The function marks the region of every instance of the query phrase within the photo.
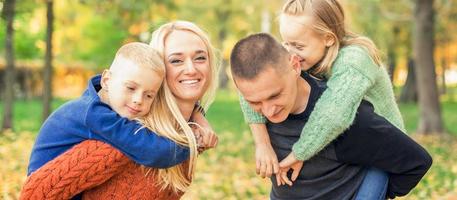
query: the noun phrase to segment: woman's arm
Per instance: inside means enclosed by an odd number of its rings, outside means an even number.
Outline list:
[[[130,160],[118,150],[106,143],[93,140],[86,140],[67,151],[46,164],[30,175],[23,186],[19,199],[69,199],[83,191],[101,184],[106,181],[121,170]]]

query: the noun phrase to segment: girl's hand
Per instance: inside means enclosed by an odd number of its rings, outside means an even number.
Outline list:
[[[294,185],[293,184],[292,182],[296,180],[303,165],[303,161],[297,160],[292,151],[288,156],[279,163],[279,168],[280,166],[279,172],[276,176],[276,178],[278,186],[286,184],[290,186]],[[291,180],[287,175],[287,174],[289,170],[292,170]]]

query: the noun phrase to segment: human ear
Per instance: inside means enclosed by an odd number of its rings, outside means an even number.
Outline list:
[[[294,71],[299,75],[301,74],[301,66],[300,62],[301,58],[299,56],[295,54],[291,54],[290,57],[290,63]]]
[[[101,80],[100,83],[103,90],[107,91],[108,89],[108,82],[110,81],[111,75],[111,71],[110,71],[106,69],[105,69],[102,74]]]
[[[334,45],[336,38],[335,39],[334,35],[330,34],[326,34],[325,37],[325,43],[326,47],[329,47]]]

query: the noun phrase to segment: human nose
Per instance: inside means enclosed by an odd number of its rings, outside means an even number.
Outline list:
[[[134,104],[139,104],[139,105],[141,104],[143,100],[143,96],[140,92],[136,92],[133,96],[132,99]]]
[[[188,59],[185,64],[185,73],[188,74],[192,74],[196,72],[196,69],[194,63],[193,64],[192,60]]]
[[[275,106],[268,103],[262,103],[262,112],[264,115],[264,116],[268,118],[268,117],[272,117],[275,113],[276,108]]]

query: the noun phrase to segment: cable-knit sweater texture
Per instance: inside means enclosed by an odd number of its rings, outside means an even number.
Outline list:
[[[146,168],[140,165],[136,164],[118,150],[108,144],[99,141],[91,140],[86,140],[46,164],[30,175],[27,179],[21,191],[20,199],[45,199],[49,200],[58,199],[69,199],[83,191],[82,199],[136,199],[140,200],[145,199],[179,199],[183,194],[176,194],[171,189],[167,189],[160,191],[160,187],[155,184],[155,178],[151,172],[146,176]]]
[[[353,123],[357,109],[363,98],[374,105],[375,111],[378,115],[382,116],[398,128],[404,131],[404,126],[402,117],[395,99],[391,82],[386,69],[375,64],[365,49],[354,45],[341,48],[332,66],[327,83],[327,88],[317,102],[313,111],[310,116],[301,133],[300,139],[295,143],[292,149],[298,160],[308,160],[341,134]],[[266,119],[261,115],[253,110],[244,99],[240,96],[240,102],[245,118],[248,123],[265,123]]]

